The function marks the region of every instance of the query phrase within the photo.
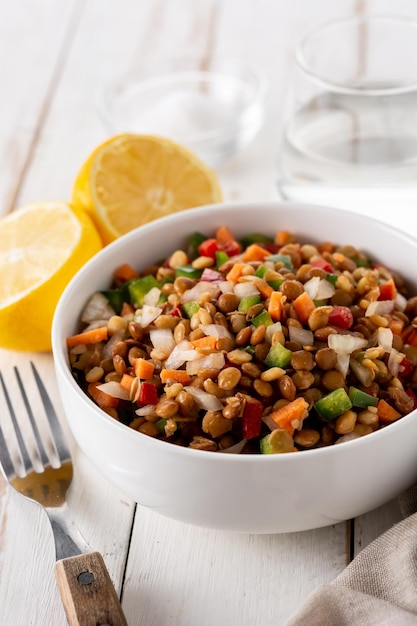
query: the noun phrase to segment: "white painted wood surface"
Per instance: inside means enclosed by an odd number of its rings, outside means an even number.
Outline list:
[[[32,200],[69,200],[75,175],[84,159],[106,135],[94,109],[97,87],[109,76],[141,62],[191,56],[198,65],[211,59],[233,57],[251,61],[262,67],[270,83],[265,125],[252,146],[217,171],[227,200],[266,200],[278,197],[275,181],[280,123],[295,41],[310,27],[324,19],[360,12],[392,13],[417,17],[415,0],[240,0],[69,0],[59,3],[53,0],[2,0],[0,4],[0,96],[0,214]],[[178,523],[136,506],[103,479],[74,445],[75,475],[70,507],[93,548],[102,552],[122,601],[130,626],[208,626],[223,624],[230,626],[281,626],[316,586],[332,580],[349,563],[351,548],[357,552],[400,518],[397,501],[354,521],[309,532],[270,536],[244,536],[196,528]],[[53,575],[54,552],[51,534],[45,516],[10,490],[0,477],[0,625],[5,626],[61,626],[66,622]],[[0,370],[8,378],[12,364],[25,365],[32,357],[41,368],[52,396],[59,407],[51,356],[0,351]],[[368,207],[355,207],[417,233],[416,213],[407,216],[404,204],[394,212]],[[4,400],[0,398],[2,423],[5,415]]]

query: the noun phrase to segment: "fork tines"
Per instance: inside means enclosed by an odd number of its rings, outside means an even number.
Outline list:
[[[41,471],[48,465],[58,466],[71,458],[59,420],[46,388],[34,363],[30,361],[31,371],[31,378],[26,380],[17,367],[13,367],[15,381],[6,386],[5,380],[0,371],[0,382],[10,417],[12,428],[10,436],[5,436],[4,431],[0,426],[0,461],[4,471],[9,478],[13,475],[25,475],[33,470]],[[40,431],[42,421],[47,421],[49,429],[50,454],[46,451]],[[37,386],[32,385],[33,378]],[[16,440],[13,445],[11,439]]]

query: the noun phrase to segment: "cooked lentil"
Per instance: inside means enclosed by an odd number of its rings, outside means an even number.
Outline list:
[[[327,446],[380,430],[417,408],[417,296],[410,296],[400,276],[349,245],[339,246],[334,243],[298,242],[294,234],[282,238],[279,232],[271,238],[245,238],[245,245],[233,238],[225,243],[199,235],[197,249],[190,243],[124,284],[116,275],[108,291],[93,295],[82,314],[79,341],[68,348],[72,373],[80,385],[108,415],[145,435],[199,450],[247,453],[285,453]],[[106,326],[108,339],[93,343],[91,330]],[[139,360],[152,364],[147,375],[136,374]],[[350,401],[352,388],[363,393],[358,407]],[[104,320],[96,299],[104,296],[107,314]],[[95,299],[95,318],[91,320],[91,301]]]

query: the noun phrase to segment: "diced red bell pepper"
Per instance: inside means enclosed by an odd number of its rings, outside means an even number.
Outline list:
[[[397,290],[394,281],[391,279],[386,282],[380,285],[379,286],[380,295],[378,297],[378,301],[390,300],[394,300],[397,295]]]
[[[329,273],[333,273],[334,269],[329,262],[328,262],[323,258],[319,257],[321,258],[316,259],[310,263],[312,267],[320,268],[324,270],[325,272]]]
[[[406,344],[412,345],[417,347],[417,331],[414,327],[410,326],[408,326],[404,331],[402,334],[402,338],[405,345]]]
[[[406,390],[407,395],[412,399],[414,404],[413,409],[413,410],[417,409],[417,397],[413,390],[409,387]]]
[[[166,313],[174,317],[182,317],[180,308],[177,306],[176,306],[168,312]]]
[[[201,256],[209,257],[215,260],[216,256],[216,252],[220,249],[219,245],[216,239],[212,238],[211,239],[207,239],[201,243],[198,247],[198,251]]]
[[[401,362],[400,365],[400,373],[402,377],[406,377],[414,371],[414,366],[412,362],[406,357],[404,357]]]
[[[328,323],[339,328],[347,330],[353,325],[354,319],[353,315],[349,308],[342,306],[334,306],[333,309],[329,315]]]
[[[247,401],[243,413],[243,437],[248,440],[255,438],[259,436],[261,431],[262,420],[263,406],[261,402],[251,402]]]
[[[156,387],[154,384],[145,381],[141,381],[139,396],[137,402],[139,406],[144,406],[149,404],[154,405],[158,404],[159,399]]]
[[[260,242],[259,245],[267,250],[270,254],[274,254],[278,253],[281,247],[280,245],[275,243],[269,242]]]
[[[228,256],[231,257],[240,254],[241,250],[241,246],[240,245],[236,240],[232,239],[232,240],[225,242],[220,245],[219,244],[219,249],[227,253]]]

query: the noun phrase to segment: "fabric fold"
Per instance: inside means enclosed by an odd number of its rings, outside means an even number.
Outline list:
[[[287,622],[287,626],[365,626],[417,626],[417,485],[415,485],[400,497],[400,506],[405,519],[393,526],[361,551],[358,555],[332,583],[320,587],[309,596],[304,604]]]

